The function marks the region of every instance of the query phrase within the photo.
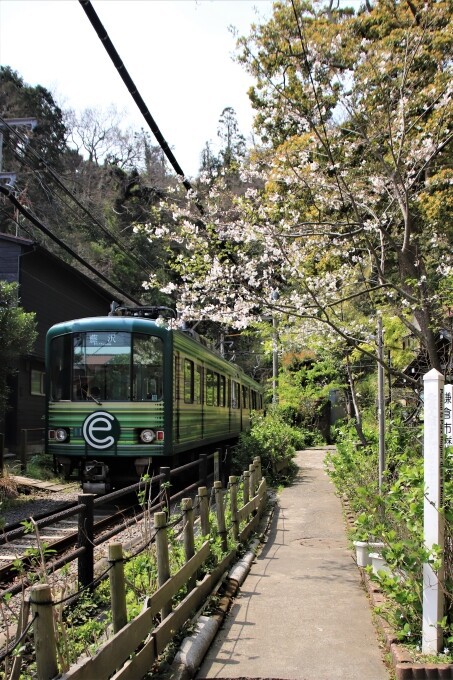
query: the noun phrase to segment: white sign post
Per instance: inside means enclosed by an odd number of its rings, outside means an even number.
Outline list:
[[[426,548],[430,551],[435,544],[443,551],[444,547],[444,520],[443,515],[440,511],[443,505],[444,423],[443,422],[444,410],[443,390],[444,384],[444,376],[435,369],[431,369],[424,377],[424,484],[425,488],[424,507],[424,540]],[[444,613],[443,574],[443,566],[436,573],[433,569],[431,563],[427,562],[423,566],[423,608],[422,653],[427,654],[435,654],[441,651],[442,641],[442,630],[439,625]]]
[[[444,386],[444,419],[445,447],[453,446],[453,385],[449,384]]]

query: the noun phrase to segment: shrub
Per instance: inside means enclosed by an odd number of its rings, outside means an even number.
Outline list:
[[[424,546],[423,525],[424,485],[422,448],[419,427],[407,428],[402,421],[394,419],[389,425],[386,435],[386,469],[380,494],[378,487],[378,445],[376,434],[367,433],[368,446],[357,445],[355,432],[350,426],[340,429],[337,440],[337,450],[327,458],[327,470],[336,487],[338,494],[345,498],[355,514],[355,524],[350,536],[355,540],[378,540],[384,542],[382,553],[391,570],[392,576],[381,573],[372,577],[378,581],[387,601],[381,612],[392,625],[398,638],[411,645],[420,643],[422,622],[422,564],[430,559],[435,570],[443,559],[446,577],[446,615],[444,623],[445,639],[447,644],[453,640],[451,630],[453,625],[451,589],[452,573],[451,558],[451,525],[453,501],[453,487],[450,481],[453,477],[453,459],[448,454],[445,459],[445,484],[444,488],[446,531],[446,550],[443,556],[434,550],[429,556]]]
[[[296,451],[307,446],[304,432],[289,425],[278,409],[273,409],[265,415],[254,414],[252,418],[252,426],[249,432],[241,433],[233,458],[234,474],[241,474],[244,470],[248,470],[249,465],[256,456],[260,456],[263,475],[272,483],[282,480],[276,472],[276,465],[279,461],[290,460],[295,456]]]

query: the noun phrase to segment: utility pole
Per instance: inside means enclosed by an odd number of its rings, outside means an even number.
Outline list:
[[[8,172],[3,172],[3,139],[4,137],[3,130],[25,127],[33,130],[37,124],[37,120],[33,118],[13,118],[9,119],[0,119],[0,184],[4,183],[7,188],[14,189],[16,182],[16,173]],[[17,222],[16,231],[16,236],[18,236],[18,230],[19,222]]]
[[[274,405],[278,405],[278,322],[274,312],[272,314],[272,324],[273,328],[272,339],[272,346],[273,368],[273,397],[272,401]],[[271,297],[274,302],[279,299],[279,295],[278,291],[274,290]]]
[[[384,385],[384,364],[383,341],[383,336],[382,319],[379,314],[378,319],[377,341],[378,343],[378,410],[379,432],[379,493],[382,493],[382,485],[385,468],[385,408]]]
[[[5,184],[10,187],[14,187],[16,180],[16,173],[3,172],[3,129],[25,127],[33,130],[37,124],[37,120],[33,118],[12,118],[10,119],[4,119],[0,120],[0,182],[5,181]]]

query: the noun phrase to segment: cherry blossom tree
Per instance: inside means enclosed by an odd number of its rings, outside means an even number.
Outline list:
[[[273,316],[294,336],[317,343],[375,357],[374,342],[378,315],[395,318],[425,346],[431,366],[441,370],[434,334],[445,322],[446,308],[453,305],[451,193],[452,86],[451,75],[452,32],[448,2],[378,0],[359,12],[323,3],[287,0],[275,3],[273,16],[267,23],[254,25],[250,36],[239,41],[239,59],[257,80],[249,95],[257,113],[255,124],[263,143],[242,167],[242,189],[233,195],[221,177],[211,186],[203,216],[196,212],[191,196],[176,195],[173,206],[174,226],[149,236],[171,240],[175,254],[173,264],[181,283],[176,297],[181,314],[189,318],[210,318],[239,328]],[[160,285],[154,277],[146,285]],[[171,294],[174,283],[164,289]]]

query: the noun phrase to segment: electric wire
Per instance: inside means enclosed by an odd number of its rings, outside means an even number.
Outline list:
[[[90,0],[78,0],[118,72],[152,132],[177,175],[181,178],[183,185],[188,192],[195,195],[195,191],[175,157],[144,101],[120,57],[109,36],[93,7]],[[201,215],[204,215],[204,208],[198,200],[195,200],[195,204]]]
[[[17,209],[24,216],[36,227],[63,249],[73,257],[81,264],[116,291],[137,305],[141,304],[140,302],[120,288],[91,265],[54,234],[26,208],[19,202],[12,191],[6,187],[0,186],[0,194],[3,194]]]
[[[26,145],[26,153],[30,152],[49,173],[53,179],[66,195],[70,197],[83,212],[98,226],[111,242],[112,242],[125,254],[141,267],[145,266],[152,270],[152,265],[145,259],[139,259],[135,254],[128,250],[126,246],[99,221],[86,206],[84,206],[65,184],[58,174],[46,160],[34,149]],[[11,149],[18,159],[21,162],[28,166],[37,177],[44,191],[46,191],[45,187],[42,183],[42,178],[39,178],[39,171],[35,168],[20,155],[15,150],[11,145]],[[18,138],[24,144],[26,141],[19,132],[7,123],[7,121],[0,116],[0,120],[3,126]],[[51,191],[50,186],[46,189]],[[67,203],[65,205],[69,207]]]

